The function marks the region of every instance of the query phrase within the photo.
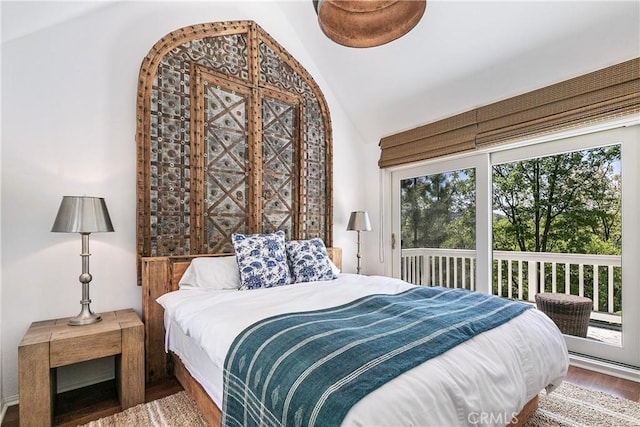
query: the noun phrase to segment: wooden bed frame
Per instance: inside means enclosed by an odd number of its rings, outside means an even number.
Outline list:
[[[179,358],[173,353],[169,354],[165,352],[164,310],[155,300],[162,295],[178,289],[178,282],[193,258],[207,256],[226,256],[230,254],[207,254],[171,257],[141,257],[143,298],[143,319],[145,327],[145,370],[147,383],[154,383],[170,377],[175,376],[187,393],[196,403],[208,423],[212,426],[219,426],[221,421],[221,411],[211,399],[202,386],[192,377]],[[523,408],[508,426],[522,427],[538,407],[538,396],[534,396]],[[342,253],[341,248],[327,248],[330,258],[341,269]]]

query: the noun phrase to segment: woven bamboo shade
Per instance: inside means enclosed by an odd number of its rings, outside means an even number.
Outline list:
[[[449,154],[471,150],[475,149],[476,115],[474,110],[433,123],[387,137],[381,139],[380,144],[382,151],[380,167],[385,167],[407,163],[435,157],[444,156]]]
[[[386,0],[358,0],[354,1],[334,0],[317,0],[313,2],[318,16],[318,21],[321,29],[330,39],[344,46],[361,48],[378,46],[392,41],[406,34],[417,25],[423,15],[426,8],[426,0],[404,0],[400,1]]]
[[[640,57],[597,71],[521,95],[478,108],[459,115],[380,139],[381,155],[379,164],[381,168],[404,164],[529,138],[627,115],[640,113]]]

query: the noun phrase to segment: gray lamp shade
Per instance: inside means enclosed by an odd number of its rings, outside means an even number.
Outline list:
[[[99,197],[77,196],[63,196],[58,212],[51,231],[54,232],[75,232],[82,233],[105,232],[112,232],[114,231],[110,217],[104,199]]]
[[[347,228],[348,231],[372,231],[371,225],[367,211],[355,211],[351,213]]]

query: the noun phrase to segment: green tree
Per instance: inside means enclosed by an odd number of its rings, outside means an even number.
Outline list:
[[[446,231],[447,237],[441,247],[455,249],[476,249],[476,205],[475,201],[476,193],[475,169],[468,169],[466,170],[452,172],[453,203],[450,208],[450,220],[446,225]]]
[[[423,213],[424,205],[422,195],[424,192],[424,184],[421,177],[406,179],[401,181],[401,230],[402,247],[418,248],[422,233],[417,225],[420,224],[424,214]]]
[[[620,145],[584,150],[494,166],[493,181],[493,210],[499,212],[509,224],[503,222],[498,229],[509,237],[506,242],[503,236],[498,236],[494,226],[494,249],[513,250],[508,241],[513,240],[519,251],[590,253],[584,250],[593,245],[593,240],[615,243],[618,236],[613,230],[619,218],[619,181],[614,166],[620,158]]]
[[[621,238],[620,145],[566,153],[494,166],[493,181],[493,207],[494,211],[493,246],[496,250],[621,255]],[[615,273],[615,305],[619,308],[621,299],[619,273]],[[585,269],[585,283],[592,283],[593,270]],[[601,305],[605,304],[606,292],[600,292]],[[592,298],[592,289],[585,287],[585,295]],[[550,272],[546,270],[546,284],[551,282]],[[570,285],[577,288],[577,282]],[[572,289],[572,293],[577,293],[577,289]],[[540,282],[534,285],[539,288]]]
[[[475,170],[468,170],[437,174],[401,180],[401,235],[403,248],[437,248],[444,247],[451,248],[470,249],[475,248]]]

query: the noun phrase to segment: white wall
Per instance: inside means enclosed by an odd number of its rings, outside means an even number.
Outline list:
[[[363,209],[367,210],[372,224],[372,231],[362,233],[362,259],[363,273],[369,275],[385,275],[391,272],[386,270],[390,263],[390,231],[383,228],[389,214],[389,206],[385,206],[384,212],[381,211],[381,201],[388,205],[390,201],[388,192],[381,180],[381,172],[383,175],[382,180],[388,179],[388,173],[381,171],[378,166],[380,151],[378,145],[379,141],[367,141],[361,154],[362,166],[359,172],[366,183],[364,188],[365,204]],[[387,254],[382,254],[381,241],[386,249]]]
[[[72,20],[2,43],[2,70],[1,245],[2,257],[0,306],[2,395],[8,401],[15,400],[18,391],[17,374],[17,345],[32,321],[76,315],[79,310],[80,235],[51,233],[50,229],[62,195],[96,195],[105,197],[115,229],[114,233],[93,234],[91,238],[92,308],[97,312],[132,307],[141,313],[141,289],[136,286],[135,247],[135,191],[136,181],[135,110],[138,71],[142,60],[156,41],[172,30],[195,23],[242,19],[253,19],[292,53],[314,77],[325,94],[332,116],[334,143],[334,245],[344,247],[344,271],[355,271],[355,236],[345,231],[349,211],[363,208],[366,195],[362,192],[361,155],[366,148],[332,95],[330,82],[322,80],[321,70],[313,61],[313,52],[307,52],[287,23],[287,19],[278,3],[220,2],[122,2],[101,8]]]
[[[3,371],[3,347],[4,335],[0,335],[0,423],[3,418],[6,411],[5,394],[3,391],[4,389],[2,385]],[[0,274],[0,331],[2,331],[3,324],[2,319],[3,294],[2,289],[4,289],[2,285],[2,274]],[[2,201],[0,197],[0,224],[2,221]],[[2,260],[2,245],[0,245],[0,265],[3,265]],[[0,227],[0,241],[2,241],[2,227]],[[0,149],[0,165],[1,163],[1,151]],[[0,168],[0,176],[1,174],[1,166]],[[1,116],[1,109],[0,114]]]
[[[3,344],[2,334],[0,333],[0,422],[3,420],[6,408],[2,384],[3,372],[3,358],[2,354]],[[0,332],[2,331],[2,275],[0,271]],[[1,139],[0,142],[0,178],[2,175],[2,160]],[[2,56],[0,53],[0,81],[2,81]],[[2,224],[2,199],[0,196],[0,224]],[[0,243],[0,266],[2,266],[2,246]],[[0,242],[2,242],[2,228],[0,225]],[[2,103],[0,103],[0,119],[2,116]],[[2,9],[0,6],[0,23],[2,20]],[[0,84],[0,99],[2,99],[2,89]]]

